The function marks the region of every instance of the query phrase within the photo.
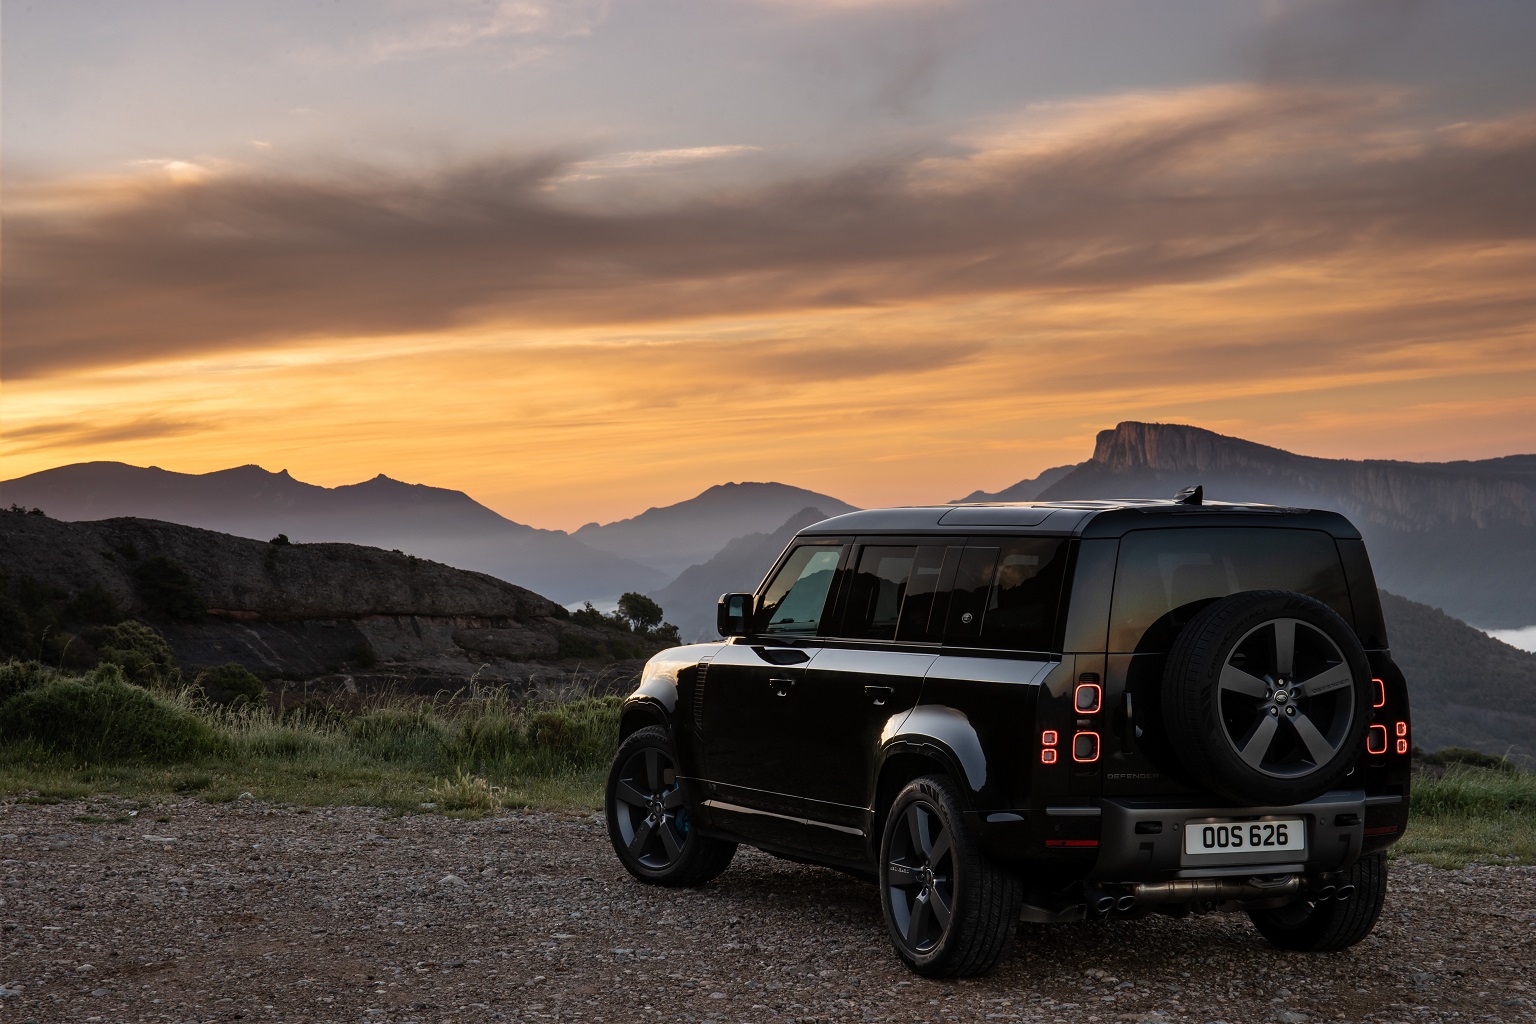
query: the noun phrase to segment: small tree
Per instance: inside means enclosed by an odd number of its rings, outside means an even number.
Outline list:
[[[178,621],[195,622],[201,620],[206,610],[205,602],[192,577],[179,563],[164,555],[156,555],[145,560],[135,567],[134,578],[140,595],[152,616]]]
[[[618,599],[618,614],[626,619],[635,632],[648,633],[662,624],[664,616],[664,610],[655,600],[636,592],[626,592]]]
[[[177,671],[171,649],[159,632],[144,623],[129,620],[101,629],[97,641],[100,662],[119,666],[128,682],[147,687],[168,685],[176,681]]]
[[[207,669],[198,676],[198,682],[205,696],[211,703],[231,707],[247,704],[258,704],[264,700],[266,691],[259,678],[244,667],[235,662]]]

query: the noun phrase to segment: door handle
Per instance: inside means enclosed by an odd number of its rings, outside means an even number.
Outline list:
[[[769,678],[768,683],[778,696],[783,697],[788,695],[789,691],[795,684],[795,680],[790,678]]]
[[[879,706],[883,706],[888,698],[894,694],[894,688],[889,686],[873,685],[867,685],[863,687],[865,695],[870,697],[874,705]]]

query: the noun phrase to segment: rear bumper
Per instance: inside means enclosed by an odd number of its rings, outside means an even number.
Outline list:
[[[1233,875],[1311,873],[1336,871],[1358,859],[1364,842],[1367,801],[1364,791],[1333,791],[1304,804],[1242,807],[1131,798],[1102,798],[1100,840],[1096,862],[1087,877],[1097,881],[1152,881]],[[1299,818],[1307,824],[1305,851],[1238,851],[1222,854],[1193,855],[1185,852],[1185,832],[1191,822],[1213,819],[1241,822]]]
[[[1344,869],[1363,853],[1384,848],[1400,837],[1407,818],[1407,799],[1399,795],[1366,796],[1363,790],[1338,790],[1305,803],[1279,806],[1241,806],[1167,797],[1106,797],[1078,806],[1050,806],[1032,811],[977,814],[973,819],[989,857],[1018,866],[1050,870],[1054,876],[1106,883],[1171,881],[1177,879],[1325,873]],[[1246,821],[1298,818],[1305,822],[1307,842],[1304,851],[1244,851],[1222,854],[1192,855],[1185,852],[1184,835],[1189,823],[1205,820]]]

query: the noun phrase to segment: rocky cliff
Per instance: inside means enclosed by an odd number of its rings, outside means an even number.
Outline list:
[[[0,561],[11,600],[50,605],[61,628],[74,628],[83,594],[121,614],[150,619],[170,642],[184,670],[237,661],[264,677],[297,680],[344,676],[350,687],[395,686],[414,690],[461,687],[470,681],[523,684],[568,676],[579,662],[590,669],[627,661],[616,674],[627,677],[659,645],[626,631],[572,621],[563,607],[538,594],[496,578],[381,549],[341,543],[268,543],[142,518],[68,523],[43,516],[4,512],[0,514]],[[204,610],[201,614],[167,614],[148,591],[146,567],[185,572],[184,584]],[[80,628],[73,653],[89,647],[89,630]]]
[[[1338,460],[1308,457],[1185,425],[1126,422],[1098,434],[1094,455],[1040,493],[1042,501],[1121,497],[1169,497],[1183,485],[1203,484],[1207,500],[1246,501],[1333,509],[1347,514],[1366,537],[1381,586],[1387,589],[1442,608],[1454,616],[1487,628],[1518,627],[1536,623],[1536,462],[1536,456],[1519,456],[1470,462],[1412,463],[1381,460]]]

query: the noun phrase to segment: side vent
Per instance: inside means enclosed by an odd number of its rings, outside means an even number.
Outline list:
[[[695,674],[693,698],[693,722],[696,729],[702,729],[704,717],[704,704],[706,677],[709,661],[705,660],[700,662]]]

